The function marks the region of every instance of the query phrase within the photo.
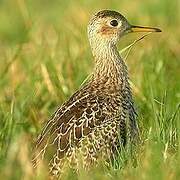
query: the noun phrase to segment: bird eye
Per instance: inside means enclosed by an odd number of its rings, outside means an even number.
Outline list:
[[[111,20],[110,23],[111,26],[116,27],[118,25],[118,21],[114,19],[115,20]]]

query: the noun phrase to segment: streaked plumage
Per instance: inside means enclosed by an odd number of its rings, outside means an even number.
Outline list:
[[[97,163],[99,159],[105,159],[112,158],[121,144],[125,145],[128,141],[132,141],[137,137],[138,131],[135,115],[136,116],[130,88],[128,78],[127,68],[124,62],[120,56],[116,47],[116,44],[121,36],[128,32],[130,32],[132,27],[122,15],[114,11],[103,10],[93,16],[88,26],[88,35],[92,51],[95,61],[95,67],[90,79],[74,94],[70,98],[70,99],[57,109],[50,120],[46,124],[38,138],[35,146],[33,162],[35,167],[37,165],[39,160],[43,159],[47,154],[50,158],[50,173],[55,176],[59,175],[65,165],[76,167],[80,164],[85,168]]]

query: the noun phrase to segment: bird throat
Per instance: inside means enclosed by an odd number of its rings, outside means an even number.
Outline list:
[[[95,63],[94,74],[93,72],[94,78],[98,81],[102,81],[106,79],[108,82],[109,83],[115,86],[119,86],[125,83],[127,83],[128,79],[127,67],[125,63],[121,57],[117,49],[116,45],[108,43],[106,44],[101,45],[103,46],[94,46],[92,49],[93,55],[95,59]]]

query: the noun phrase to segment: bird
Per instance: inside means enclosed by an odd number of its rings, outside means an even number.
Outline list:
[[[64,167],[71,167],[78,168],[79,165],[86,169],[96,165],[101,159],[106,160],[115,156],[120,146],[124,147],[129,143],[134,143],[139,135],[139,131],[136,111],[129,81],[128,69],[125,62],[118,51],[117,45],[122,36],[132,32],[162,32],[159,28],[131,25],[123,15],[113,10],[101,10],[92,16],[87,27],[88,37],[94,61],[94,68],[88,79],[67,101],[60,105],[43,127],[34,145],[32,162],[34,167],[37,167],[40,161],[47,158],[49,165],[49,174],[53,177],[59,177]]]

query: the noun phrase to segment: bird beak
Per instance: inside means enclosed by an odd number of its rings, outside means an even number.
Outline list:
[[[158,28],[150,27],[138,26],[131,25],[130,28],[130,32],[163,32]]]

